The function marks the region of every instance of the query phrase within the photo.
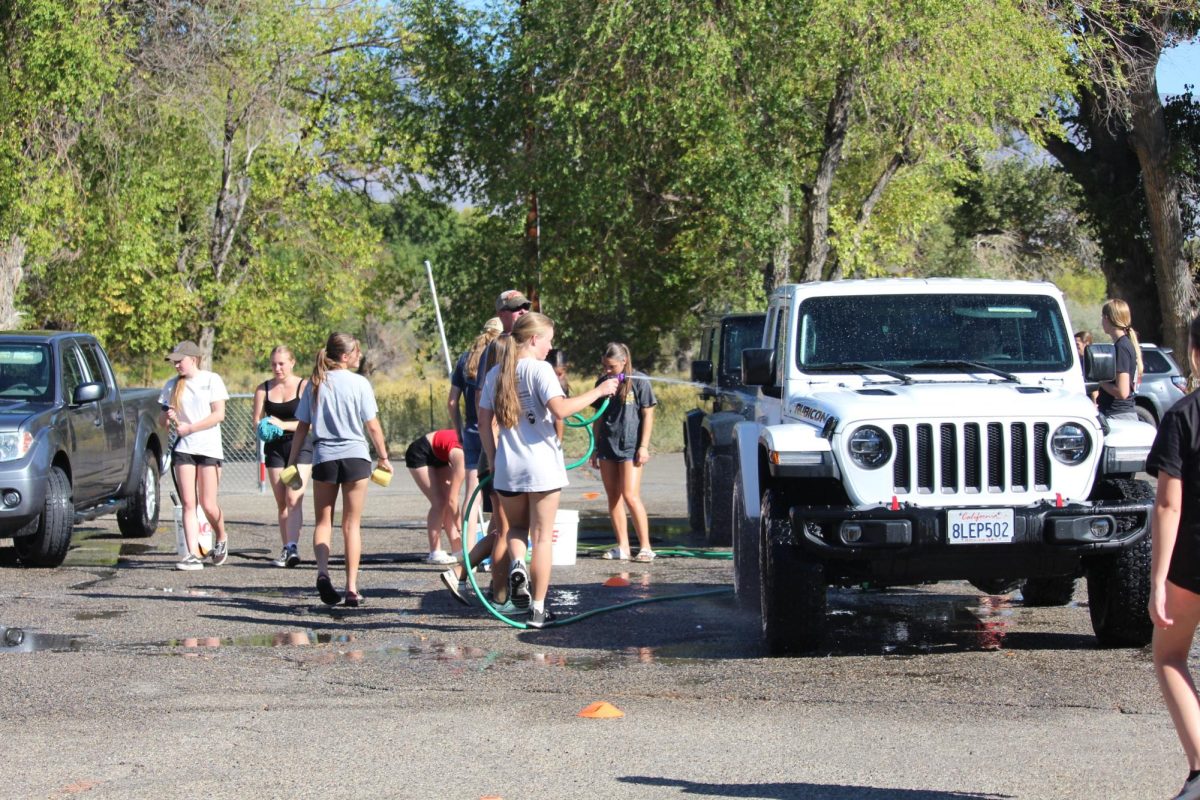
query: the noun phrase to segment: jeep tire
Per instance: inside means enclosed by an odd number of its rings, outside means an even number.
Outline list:
[[[152,536],[157,530],[159,520],[160,504],[158,462],[153,451],[147,449],[143,454],[141,464],[141,475],[134,493],[128,500],[126,507],[117,514],[118,527],[122,535],[127,538],[144,538]]]
[[[1030,607],[1059,607],[1067,605],[1073,598],[1076,582],[1076,576],[1061,576],[1044,578],[1028,578],[1021,589],[1023,605]]]
[[[702,462],[698,460],[704,455],[690,452],[685,452],[685,472],[687,511],[689,527],[694,532],[705,533],[704,495],[703,472]],[[685,443],[687,440],[687,431],[685,422]]]
[[[1105,647],[1144,646],[1151,640],[1153,628],[1147,611],[1150,591],[1151,537],[1148,530],[1136,544],[1117,552],[1097,557],[1087,565],[1087,579],[1089,611],[1094,631],[1100,645]],[[1144,481],[1129,479],[1109,479],[1097,487],[1097,492],[1108,499],[1131,501],[1145,500],[1154,496],[1151,486]]]
[[[45,500],[33,534],[14,538],[14,544],[22,564],[31,567],[56,567],[62,564],[69,549],[74,520],[74,510],[71,484],[64,471],[56,466],[51,466],[47,479]]]
[[[732,455],[718,455],[714,448],[709,448],[703,463],[703,500],[706,541],[712,546],[728,546],[731,542],[731,538],[730,475],[732,468]]]
[[[732,551],[734,566],[734,584],[735,596],[740,605],[757,613],[761,613],[761,595],[759,570],[760,566],[758,541],[759,535],[757,527],[751,527],[745,509],[746,505],[740,480],[735,478],[732,489]]]
[[[762,639],[769,655],[778,656],[804,653],[815,649],[824,638],[827,621],[827,588],[823,565],[806,557],[794,542],[786,508],[775,508],[780,500],[769,489],[762,498],[760,525],[760,582]]]

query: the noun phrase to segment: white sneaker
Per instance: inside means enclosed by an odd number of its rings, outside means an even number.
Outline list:
[[[204,567],[203,561],[194,554],[190,554],[175,564],[174,569],[184,571],[191,571],[202,570]]]
[[[454,556],[440,549],[429,553],[425,559],[425,563],[437,565],[448,565],[458,563]]]

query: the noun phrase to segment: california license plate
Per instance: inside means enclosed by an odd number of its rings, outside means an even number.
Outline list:
[[[1010,543],[1014,541],[1014,520],[1013,509],[964,509],[947,511],[947,536],[949,544],[987,544]]]

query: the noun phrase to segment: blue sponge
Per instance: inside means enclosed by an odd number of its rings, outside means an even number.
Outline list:
[[[284,436],[284,430],[272,423],[266,418],[264,418],[258,423],[257,434],[261,441],[268,443]]]

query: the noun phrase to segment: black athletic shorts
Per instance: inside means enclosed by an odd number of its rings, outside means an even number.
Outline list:
[[[221,466],[223,462],[218,458],[196,454],[180,452],[176,451],[172,457],[174,465],[211,466]]]
[[[352,483],[369,478],[372,470],[371,462],[365,459],[347,458],[322,462],[313,466],[312,479],[320,482],[336,484]]]
[[[425,467],[432,467],[436,468],[448,466],[448,462],[437,459],[434,453],[431,443],[426,436],[422,436],[410,444],[405,453],[405,464],[407,468],[414,469]]]
[[[284,436],[264,444],[264,463],[267,468],[283,468],[287,466],[293,443],[293,436]],[[312,464],[313,456],[313,449],[311,440],[307,438],[303,445],[297,463],[302,464]]]

